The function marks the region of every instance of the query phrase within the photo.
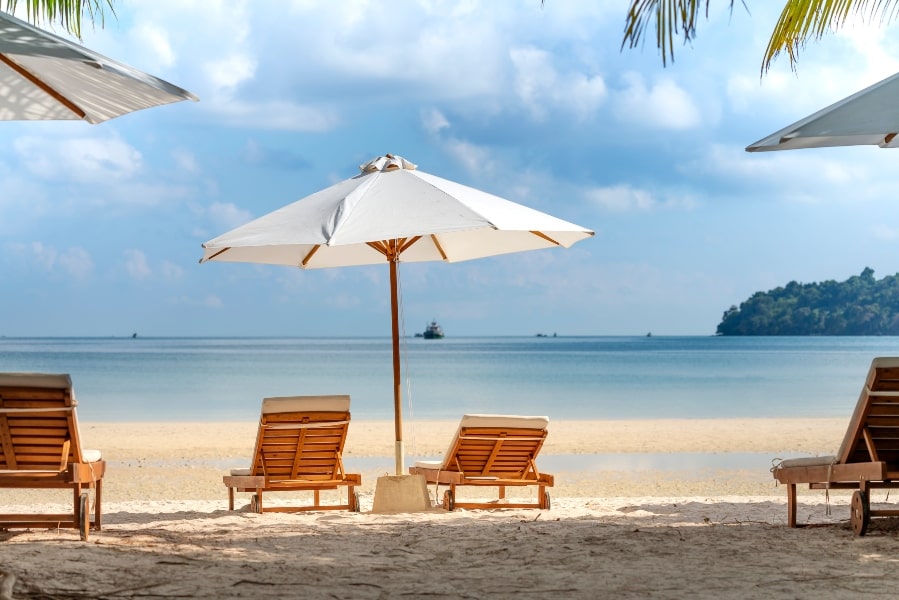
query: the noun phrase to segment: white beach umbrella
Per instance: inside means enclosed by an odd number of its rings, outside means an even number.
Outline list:
[[[361,166],[361,174],[331,186],[206,242],[201,262],[212,261],[259,263],[285,265],[308,269],[388,263],[390,271],[393,345],[394,397],[397,475],[402,474],[403,460],[397,283],[397,263],[402,262],[443,261],[454,262],[541,248],[566,247],[593,235],[593,231],[496,196],[417,170],[416,166],[403,158],[387,154]]]
[[[138,110],[188,99],[196,101],[196,96],[178,87],[33,26],[0,11],[0,120],[83,120],[94,124]]]
[[[899,147],[899,72],[873,85],[835,103],[776,132],[748,146],[746,150],[750,152],[858,145],[877,145],[883,148]]]

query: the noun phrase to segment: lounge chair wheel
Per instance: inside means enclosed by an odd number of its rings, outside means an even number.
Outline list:
[[[361,505],[360,496],[359,492],[354,492],[353,501],[352,512],[358,513],[361,512]]]
[[[850,507],[850,522],[853,532],[858,536],[865,536],[870,519],[870,507],[867,495],[861,491],[855,491],[852,496]]]
[[[543,503],[542,501],[543,506],[541,508],[545,510],[550,510],[551,508],[551,500],[550,495],[548,491],[545,491],[543,495]]]
[[[80,495],[79,504],[80,515],[78,524],[79,528],[80,537],[82,541],[87,541],[90,524],[90,506],[89,495],[86,491]]]
[[[455,507],[455,502],[453,492],[450,490],[446,490],[444,494],[443,501],[443,508],[448,511],[453,511]]]

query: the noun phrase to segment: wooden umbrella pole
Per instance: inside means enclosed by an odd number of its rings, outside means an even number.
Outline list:
[[[389,260],[390,271],[392,326],[393,366],[395,426],[395,453],[396,475],[404,475],[404,458],[402,414],[399,330],[398,301],[397,260]]]

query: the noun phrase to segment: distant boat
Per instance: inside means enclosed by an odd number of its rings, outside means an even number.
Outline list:
[[[444,339],[444,332],[440,325],[434,320],[427,325],[425,330],[423,334],[420,334],[424,339]],[[420,335],[416,334],[416,338]]]

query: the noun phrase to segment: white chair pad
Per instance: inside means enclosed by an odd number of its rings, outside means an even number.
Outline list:
[[[836,456],[821,456],[819,457],[807,457],[783,460],[779,465],[780,468],[800,467],[821,466],[828,466],[837,462]]]

